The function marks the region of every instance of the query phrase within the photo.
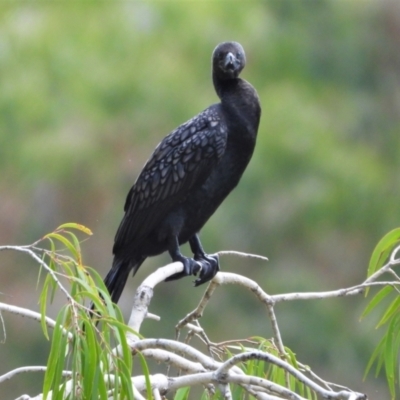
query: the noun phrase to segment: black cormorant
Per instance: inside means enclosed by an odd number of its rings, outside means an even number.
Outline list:
[[[117,231],[113,248],[114,257],[112,267],[104,281],[113,301],[118,302],[130,272],[135,273],[146,258],[168,251],[173,261],[181,261],[184,266],[183,272],[174,275],[167,280],[177,279],[189,275],[199,275],[194,284],[197,286],[212,279],[219,270],[219,261],[217,255],[207,255],[202,248],[198,235],[200,230],[230,192],[235,188],[251,158],[255,146],[261,111],[258,95],[253,86],[238,76],[246,63],[244,50],[238,42],[223,42],[216,47],[212,56],[212,76],[214,87],[220,102],[211,106],[173,131],[161,141],[147,162],[128,194],[124,208],[125,214]],[[190,245],[194,258],[185,257],[181,254],[179,246],[187,241]]]

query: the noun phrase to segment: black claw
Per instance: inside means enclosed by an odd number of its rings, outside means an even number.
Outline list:
[[[195,260],[201,263],[201,268],[199,278],[194,281],[194,285],[196,287],[209,281],[215,276],[220,269],[219,264],[219,259],[218,255],[209,255],[203,254],[195,256]]]

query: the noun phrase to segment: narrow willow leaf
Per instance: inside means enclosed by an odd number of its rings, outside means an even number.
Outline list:
[[[265,375],[265,362],[262,360],[261,359],[258,363],[257,369],[256,372],[256,376],[263,378]]]
[[[99,363],[102,367],[97,369],[100,371],[98,373],[99,391],[102,396],[105,393],[107,400],[108,398],[107,390],[108,391],[110,386],[109,381],[105,379],[105,374],[111,373],[112,369],[112,365],[110,365],[110,360],[109,356],[110,352],[110,349],[105,349],[103,346],[99,355]],[[102,332],[100,336],[103,342],[108,343],[109,335],[109,329],[105,328]]]
[[[391,286],[386,286],[379,290],[378,292],[372,299],[368,304],[364,311],[363,312],[360,318],[361,319],[368,315],[383,299],[393,291],[393,287]]]
[[[151,384],[149,376],[150,374],[146,361],[143,355],[139,352],[137,353],[139,357],[142,370],[145,377],[147,394],[147,399],[152,400],[153,398],[151,387]]]
[[[92,291],[92,287],[87,282],[85,274],[83,274],[83,278],[80,276],[74,276],[74,275],[71,270],[71,274],[69,274],[69,279],[73,282],[74,282],[83,288],[88,292],[90,292]],[[82,290],[81,288],[80,291]]]
[[[299,369],[296,357],[294,353],[289,348],[285,347],[285,350],[289,356],[289,360],[292,365],[297,369]]]
[[[89,273],[91,277],[94,281],[97,287],[103,285],[105,289],[105,285],[103,279],[103,278],[99,273],[99,272],[91,267],[87,266],[86,269]]]
[[[385,365],[386,379],[392,399],[396,399],[396,386],[395,379],[396,367],[397,353],[393,353],[393,339],[391,334],[387,336],[385,351]]]
[[[389,306],[380,320],[377,325],[377,329],[378,328],[383,325],[391,319],[394,315],[399,313],[400,301],[400,297],[396,297]]]
[[[48,263],[47,263],[49,268],[56,273],[57,269],[57,263],[55,262],[56,252],[54,243],[51,239],[50,244],[51,242],[51,253],[48,253],[47,256],[49,259]],[[49,298],[49,302],[51,303],[53,302],[56,291],[58,288],[58,286],[56,282],[53,277],[49,275],[48,277],[49,279],[49,285],[51,290]]]
[[[299,381],[297,387],[297,391],[298,393],[301,397],[305,397],[305,389],[306,391],[305,385],[301,382]]]
[[[395,338],[396,332],[394,331],[395,325],[393,320],[389,325],[388,330],[386,333],[386,339],[384,352],[385,366],[386,376],[389,388],[392,398],[395,398],[395,391],[396,393],[395,385],[396,381],[395,381],[397,365],[396,363],[398,354],[397,350],[394,345],[395,343]]]
[[[285,386],[286,382],[285,376],[285,372],[280,368],[275,365],[272,365],[271,372],[271,380],[274,382],[283,386]]]
[[[209,396],[207,391],[204,391],[202,395],[200,400],[210,400],[210,396]],[[234,389],[236,389],[233,394],[234,394],[233,398],[236,399],[241,399],[241,396],[237,395],[237,388]]]
[[[43,270],[43,267],[40,263],[39,269],[37,281],[36,288],[38,288],[40,283],[41,278]],[[45,262],[46,259],[46,253],[43,253],[41,259],[45,264],[46,260]]]
[[[43,399],[46,400],[48,393],[53,389],[53,394],[52,398],[56,398],[57,394],[59,390],[62,377],[62,371],[63,369],[67,346],[67,335],[64,335],[63,330],[65,310],[65,306],[58,315],[53,333],[51,347],[44,379],[43,390]],[[61,364],[61,370],[59,367]]]
[[[92,235],[92,231],[90,229],[83,225],[75,223],[66,223],[61,225],[55,230],[57,231],[65,229],[70,229],[68,228],[76,229],[88,235]]]
[[[43,259],[48,258],[49,258],[49,261],[47,262],[48,266],[52,271],[56,271],[57,269],[57,265],[54,260],[55,254],[56,254],[56,250],[54,242],[52,239],[48,239],[50,243],[50,253],[45,254],[47,257],[43,256]],[[51,290],[50,299],[50,303],[53,301],[57,286],[56,282],[54,281],[52,277],[49,277]]]
[[[105,385],[104,379],[104,375],[100,369],[100,365],[96,365],[95,372],[95,374],[93,382],[93,394],[92,399],[107,400],[108,398],[107,393],[107,389]]]
[[[380,355],[381,354],[385,344],[386,335],[384,335],[375,349],[372,354],[367,365],[364,375],[363,379],[365,380],[372,366],[377,359]],[[377,366],[376,371],[376,376],[378,376],[380,370],[380,366],[379,369]]]
[[[80,243],[77,237],[72,232],[66,231],[65,230],[65,234],[70,236],[72,241],[72,243],[77,252],[78,256],[76,260],[80,266],[82,263],[81,250]]]
[[[244,372],[248,375],[253,375],[253,373],[255,365],[255,360],[248,360],[244,365]]]
[[[41,319],[41,325],[44,335],[47,340],[49,340],[49,336],[46,322],[47,308],[47,297],[49,288],[49,284],[51,280],[51,279],[50,275],[47,275],[39,298],[40,307]]]
[[[111,321],[112,326],[115,337],[115,339],[120,346],[121,352],[117,355],[112,355],[115,364],[114,373],[114,395],[118,394],[118,399],[122,399],[126,398],[129,399],[133,398],[133,394],[131,378],[132,368],[132,356],[126,340],[126,331],[130,329],[123,323],[119,321]],[[122,314],[118,316],[122,319]],[[107,324],[105,324],[106,328]]]
[[[72,388],[82,388],[82,365],[81,360],[83,349],[80,337],[76,336],[74,339],[72,352],[68,356],[68,362],[66,362],[67,365],[71,365],[72,373]],[[75,391],[71,395],[71,400],[78,400],[75,396]]]
[[[259,342],[259,349],[261,350],[263,346],[269,347],[268,346],[268,345],[270,342],[270,341],[262,337],[258,336],[251,336],[250,338],[252,341]]]
[[[93,309],[94,307],[92,318],[93,322],[97,322],[95,320],[106,315],[106,309],[102,300],[99,296],[93,295],[92,293],[86,292],[80,292],[81,296],[89,300],[93,303]]]
[[[98,385],[96,385],[96,389],[98,389],[100,397],[101,400],[109,400],[108,391],[108,389],[105,380],[102,378],[101,377],[98,381]]]
[[[75,259],[79,259],[79,255],[73,244],[66,238],[63,236],[57,233],[51,233],[45,236],[47,237],[58,240],[60,242],[68,249]]]
[[[54,241],[49,237],[46,238],[49,240],[50,244],[50,250],[51,254],[55,254],[56,252],[56,247]]]
[[[89,291],[91,290],[93,286],[89,275],[85,268],[80,265],[76,265],[78,266],[75,266],[75,273],[80,280],[80,285],[81,285],[86,288],[85,289]]]
[[[51,279],[51,289],[49,303],[52,304],[54,300],[55,295],[58,287],[56,283],[55,283],[53,279]]]
[[[119,374],[119,378],[121,383],[120,396],[119,394],[118,400],[126,399],[130,400],[130,399],[134,398],[132,386],[131,375],[131,369],[128,368],[128,366],[124,360],[120,359],[118,359],[117,367]]]
[[[307,386],[306,387],[307,399],[311,399],[312,400],[317,398],[314,392]]]
[[[85,337],[82,341],[82,350],[84,350],[83,355],[83,383],[85,398],[89,399],[92,398],[96,398],[92,394],[94,387],[94,382],[96,373],[99,368],[98,359],[98,343],[95,334],[93,325],[88,320],[86,316],[83,316],[81,317],[87,319],[83,321],[83,325],[85,329]]]
[[[394,245],[398,243],[400,239],[400,228],[396,228],[385,235],[378,243],[373,251],[369,264],[367,277],[371,276],[375,272],[380,269],[390,253],[394,246]]]
[[[187,400],[189,399],[190,387],[184,387],[179,389],[178,389],[174,397],[174,400]]]
[[[232,393],[231,399],[242,399],[244,398],[239,390],[238,386],[236,385],[230,387],[231,391],[231,395]],[[199,400],[207,400],[218,399],[218,400],[222,399],[222,396],[220,395],[217,397],[213,396],[206,390],[204,390],[199,398]],[[184,389],[186,388],[182,388],[180,389]],[[174,400],[176,399],[174,396]],[[193,396],[192,394],[191,399]]]

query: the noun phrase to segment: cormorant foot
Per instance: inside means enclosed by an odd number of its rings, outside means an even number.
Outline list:
[[[212,255],[202,254],[200,255],[195,255],[194,259],[201,264],[200,275],[199,273],[199,278],[194,281],[194,285],[196,287],[209,281],[215,276],[220,269],[219,264],[219,256],[216,254]]]
[[[179,262],[177,261],[182,262],[182,263],[184,267],[183,271],[172,275],[166,279],[164,280],[166,281],[170,281],[179,279],[188,276],[192,275],[196,275],[200,272],[201,274],[202,267],[201,262],[187,257],[182,256],[172,261]]]

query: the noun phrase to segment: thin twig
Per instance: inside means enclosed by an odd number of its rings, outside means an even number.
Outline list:
[[[269,261],[269,259],[267,257],[255,254],[248,253],[236,251],[229,250],[227,251],[219,251],[217,254],[221,256],[228,255],[232,255],[241,257],[246,258],[253,258],[258,259],[264,261]]]

